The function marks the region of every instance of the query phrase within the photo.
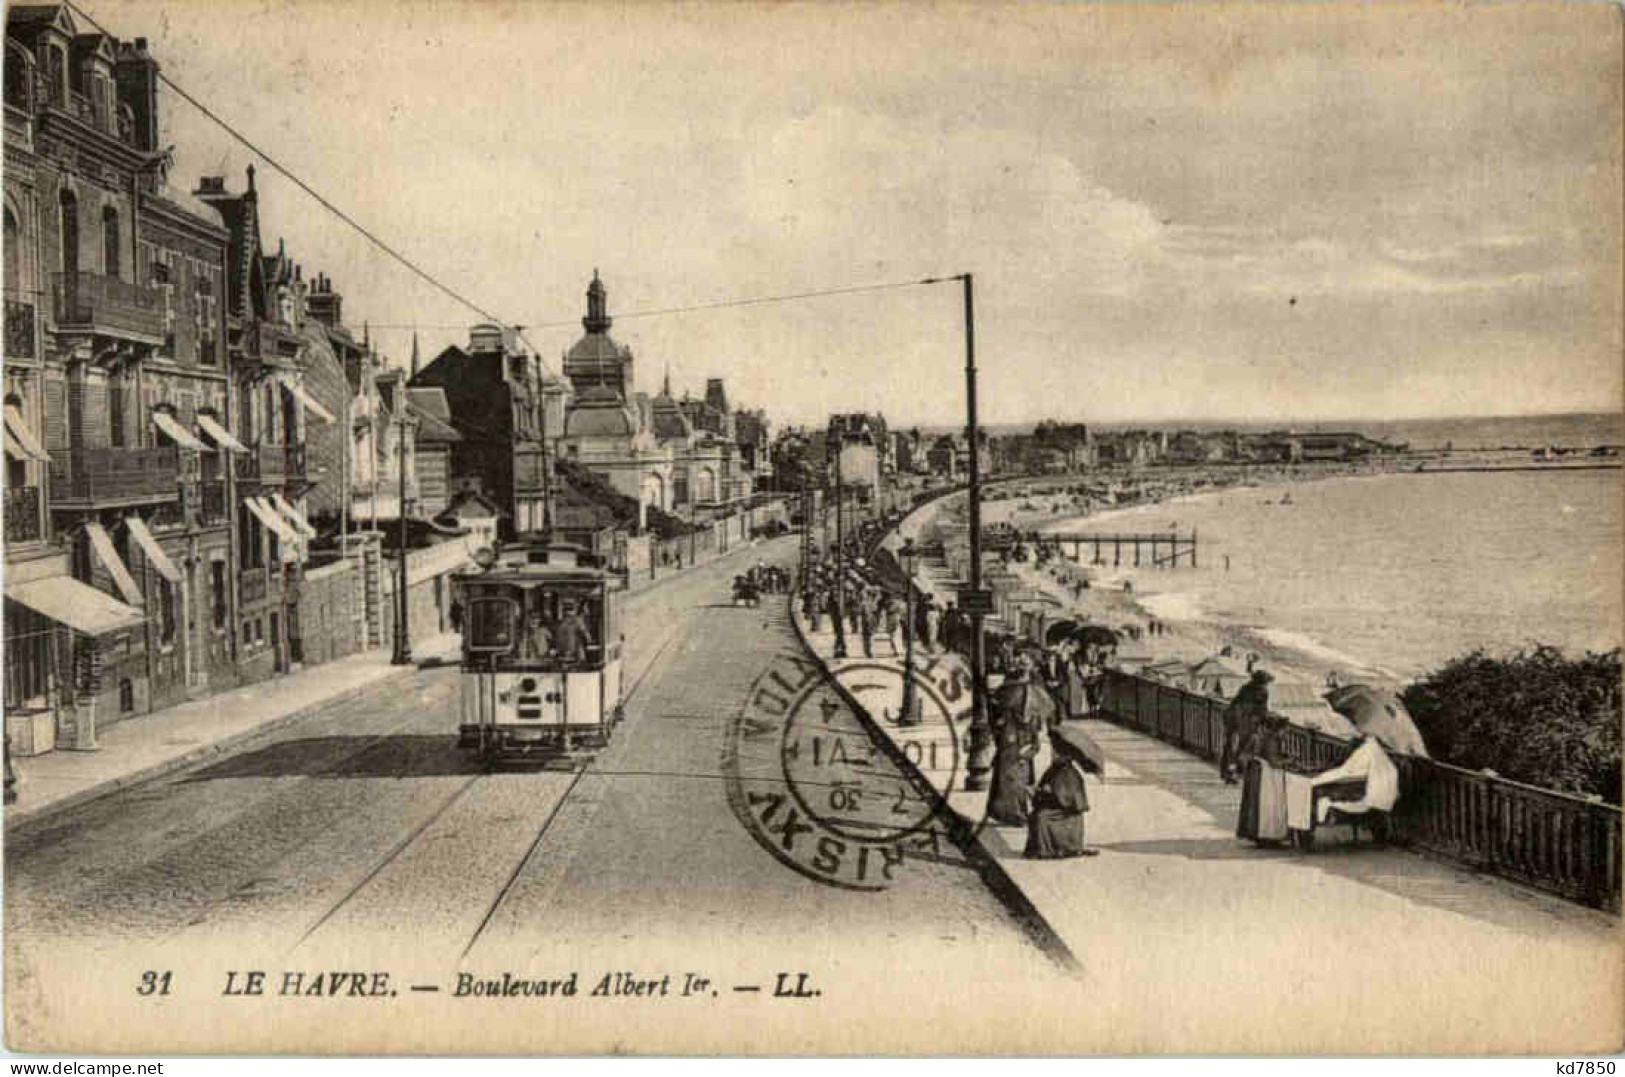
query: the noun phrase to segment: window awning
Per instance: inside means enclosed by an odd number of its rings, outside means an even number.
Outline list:
[[[184,428],[171,414],[161,411],[154,411],[152,417],[155,425],[180,447],[195,450],[204,450],[208,448],[189,431]]]
[[[80,581],[66,576],[58,576],[21,583],[6,583],[5,597],[22,605],[49,619],[88,636],[100,636],[108,633],[140,627],[145,619],[143,613]]]
[[[87,521],[84,525],[95,555],[112,577],[121,594],[130,605],[139,609],[144,607],[143,595],[127,567],[119,556],[109,535],[99,522]]]
[[[331,423],[335,421],[335,416],[321,404],[298,382],[291,377],[285,375],[280,378],[281,384],[303,403],[304,407],[324,423]]]
[[[172,584],[181,584],[181,574],[151,533],[144,520],[134,515],[125,518],[126,526],[141,548],[148,561],[156,571]]]
[[[316,538],[318,533],[299,512],[296,508],[286,501],[281,494],[273,491],[269,496],[269,501],[293,527],[307,538]]]
[[[287,544],[297,544],[298,536],[291,526],[281,518],[274,508],[263,500],[256,497],[244,498],[244,503],[258,520],[280,540]]]
[[[26,459],[49,464],[49,457],[25,420],[18,405],[9,403],[4,406],[5,431],[8,436],[7,445],[9,452],[13,438]]]
[[[245,453],[249,451],[247,447],[226,430],[223,426],[210,415],[200,412],[197,416],[198,424],[209,437],[214,441],[217,447],[228,451]]]

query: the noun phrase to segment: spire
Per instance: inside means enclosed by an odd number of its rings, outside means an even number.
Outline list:
[[[415,379],[419,372],[420,362],[420,356],[418,334],[414,331],[412,339],[412,347],[410,363],[410,376]]]
[[[587,314],[583,321],[584,328],[590,333],[606,333],[613,323],[607,312],[607,298],[606,291],[595,267],[592,280],[587,291]]]
[[[363,339],[362,343],[363,349],[370,353],[371,349],[370,340],[370,322],[364,319],[363,328]]]
[[[667,360],[665,364],[662,391],[661,396],[670,400],[671,394],[670,383],[669,360]]]

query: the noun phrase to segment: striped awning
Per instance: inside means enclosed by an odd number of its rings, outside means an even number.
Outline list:
[[[4,594],[7,599],[18,603],[49,619],[88,636],[93,636],[140,627],[145,618],[143,613],[80,581],[66,576],[56,576],[22,583],[6,582]]]
[[[9,453],[14,440],[23,458],[42,463],[49,463],[49,457],[36,436],[26,422],[18,405],[7,403],[4,407],[6,442]]]
[[[108,534],[99,522],[87,521],[84,526],[96,558],[111,575],[119,591],[130,606],[144,609],[144,597],[128,568],[121,559]]]
[[[148,561],[156,571],[172,584],[181,584],[181,574],[151,533],[144,520],[133,515],[125,518],[125,525],[142,550]]]
[[[298,543],[298,535],[290,524],[285,521],[270,504],[258,497],[244,498],[244,503],[255,517],[282,542],[291,545]]]
[[[335,421],[335,416],[321,404],[296,380],[292,376],[284,375],[279,378],[282,385],[301,401],[305,408],[324,423],[331,423]]]
[[[293,527],[307,538],[316,538],[318,533],[306,520],[300,512],[293,506],[279,493],[272,491],[269,496],[269,501]]]
[[[215,443],[219,448],[234,452],[249,452],[248,448],[238,440],[217,421],[210,415],[200,412],[197,417],[198,424],[202,429]]]
[[[155,425],[179,447],[196,450],[204,450],[208,448],[189,431],[185,429],[173,415],[162,411],[154,411],[152,417]]]

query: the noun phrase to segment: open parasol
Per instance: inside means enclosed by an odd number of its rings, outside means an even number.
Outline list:
[[[1362,733],[1373,737],[1390,750],[1404,754],[1427,757],[1428,751],[1411,715],[1397,696],[1385,690],[1361,682],[1336,688],[1326,694],[1325,699],[1334,710],[1345,717]]]
[[[1067,619],[1062,619],[1048,626],[1045,631],[1045,644],[1052,646],[1072,636],[1080,627],[1078,621]]]
[[[1085,624],[1078,627],[1071,637],[1076,642],[1082,645],[1115,646],[1120,642],[1119,634],[1106,626],[1095,624]]]
[[[1105,775],[1106,755],[1092,738],[1080,730],[1068,728],[1051,731],[1051,744],[1054,751],[1075,761],[1086,772]]]

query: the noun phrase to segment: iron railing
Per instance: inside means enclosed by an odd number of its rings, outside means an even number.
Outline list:
[[[1621,906],[1621,810],[1618,806],[1466,770],[1423,757],[1393,754],[1401,779],[1401,797],[1392,819],[1391,835],[1404,844],[1589,905],[1619,913]],[[1100,710],[1105,718],[1165,741],[1205,759],[1216,762],[1222,747],[1224,702],[1119,671],[1106,672]],[[1304,773],[1318,773],[1340,764],[1354,747],[1353,742],[1290,724],[1280,744],[1286,767]]]
[[[35,306],[31,303],[6,298],[4,310],[4,354],[10,358],[33,358],[36,353]]]
[[[132,335],[156,342],[165,337],[165,322],[161,292],[156,289],[117,278],[86,272],[53,274],[54,311],[58,326],[65,329],[86,328],[111,336]]]
[[[225,481],[220,480],[206,480],[200,483],[201,492],[198,517],[200,523],[204,525],[215,525],[229,521],[229,506]]]
[[[287,456],[284,445],[261,443],[254,444],[242,460],[239,475],[243,479],[268,483],[279,483],[284,481],[287,473]]]
[[[7,544],[39,540],[44,534],[41,510],[41,492],[39,486],[15,486],[5,488],[4,501],[4,534]]]
[[[51,499],[53,504],[79,505],[172,499],[178,497],[178,481],[180,472],[179,449],[168,448],[90,448],[71,453],[53,453],[51,471]]]

